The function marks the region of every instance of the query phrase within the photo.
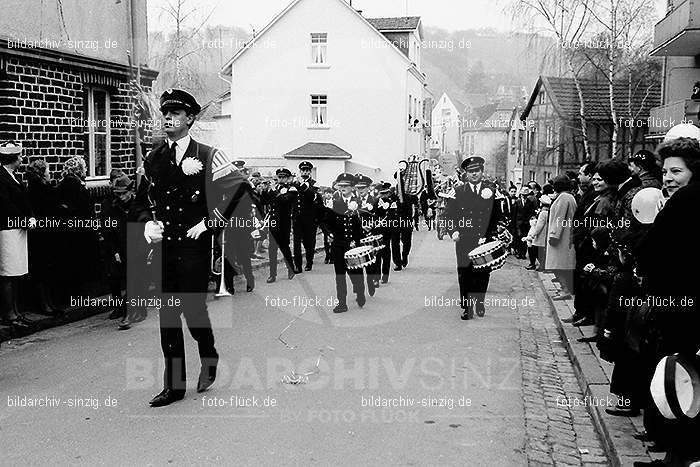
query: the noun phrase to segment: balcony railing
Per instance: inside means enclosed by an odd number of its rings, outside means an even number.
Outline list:
[[[687,100],[683,100],[652,108],[650,112],[649,123],[649,129],[650,135],[661,135],[666,133],[671,127],[684,122],[689,122],[698,125],[699,121],[698,115],[700,112],[700,101]]]
[[[672,10],[660,21],[655,25],[654,40],[654,49],[650,54],[657,56],[694,56],[700,54],[700,0],[685,0],[674,5]]]

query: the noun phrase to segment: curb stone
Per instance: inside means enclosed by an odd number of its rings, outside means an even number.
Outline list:
[[[539,272],[538,275],[549,304],[553,310],[552,314],[563,343],[574,368],[581,392],[592,400],[606,399],[609,395],[609,375],[612,365],[599,359],[591,344],[575,341],[584,335],[581,329],[562,323],[561,319],[571,317],[573,313],[573,300],[553,301],[552,297],[558,290],[557,285],[552,282],[553,274]],[[630,466],[636,461],[648,462],[652,460],[643,443],[632,437],[638,431],[632,418],[611,416],[605,413],[605,407],[596,405],[587,407],[606,452],[608,463],[614,467],[623,466]],[[592,327],[585,327],[587,335],[592,331]]]

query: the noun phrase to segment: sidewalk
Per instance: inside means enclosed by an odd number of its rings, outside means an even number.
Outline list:
[[[609,387],[613,365],[599,358],[597,350],[593,344],[576,342],[582,336],[590,336],[593,332],[593,326],[575,327],[560,320],[572,317],[574,311],[573,300],[553,301],[552,297],[561,289],[557,282],[551,282],[555,275],[546,273],[538,273],[553,311],[553,315],[560,335],[575,369],[582,392],[592,400],[602,400],[610,396]],[[636,461],[650,461],[654,459],[663,459],[664,454],[648,454],[644,443],[633,438],[634,434],[643,430],[642,417],[624,417],[608,415],[605,411],[606,406],[593,405],[588,407],[611,464],[615,466],[630,466]]]
[[[24,315],[35,322],[28,328],[16,329],[6,326],[0,326],[0,343],[10,340],[27,336],[43,330],[82,320],[95,315],[110,313],[112,311],[101,308],[80,306],[76,307],[69,307],[61,317],[51,317],[29,312]],[[269,266],[269,260],[251,259],[252,267],[254,272],[261,269],[267,270]],[[317,236],[316,258],[316,262],[323,257],[318,254],[323,252],[323,234]],[[243,274],[239,274],[235,279],[236,284],[244,284]],[[282,265],[284,258],[279,254],[278,264]],[[210,289],[209,301],[215,292]],[[105,298],[109,297],[106,295],[98,298]],[[239,290],[246,290],[244,287]],[[266,280],[264,276],[261,280]]]

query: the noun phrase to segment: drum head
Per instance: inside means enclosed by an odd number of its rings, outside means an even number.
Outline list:
[[[496,250],[503,243],[499,240],[491,241],[477,247],[470,252],[468,256],[476,256],[481,255],[488,252]]]

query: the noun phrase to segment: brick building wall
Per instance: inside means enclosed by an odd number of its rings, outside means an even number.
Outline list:
[[[136,157],[134,145],[132,113],[128,76],[98,71],[84,71],[79,68],[60,63],[21,57],[5,57],[0,70],[0,140],[13,139],[21,142],[29,161],[40,157],[46,160],[53,178],[58,179],[64,162],[75,154],[87,158],[88,151],[87,108],[87,92],[90,87],[106,91],[109,96],[109,107],[111,168],[120,168],[133,177],[136,167]],[[147,89],[151,83],[150,78],[141,82]],[[150,141],[150,129],[146,141]]]

